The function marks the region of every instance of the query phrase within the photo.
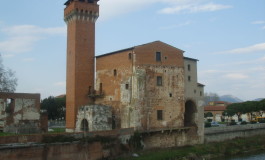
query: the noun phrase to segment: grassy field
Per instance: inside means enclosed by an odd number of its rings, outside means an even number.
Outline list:
[[[170,160],[190,158],[200,158],[211,159],[209,158],[215,159],[221,157],[228,156],[232,156],[236,155],[243,154],[250,152],[264,151],[265,147],[265,137],[263,136],[254,136],[256,137],[244,138],[239,138],[232,140],[224,142],[199,145],[182,147],[176,148],[164,149],[136,152],[140,156],[138,157],[132,157],[130,156],[121,158],[118,160]]]

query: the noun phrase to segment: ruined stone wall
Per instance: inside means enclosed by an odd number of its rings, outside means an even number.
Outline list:
[[[111,130],[112,126],[112,109],[110,106],[98,105],[88,105],[79,108],[77,116],[76,127],[75,131],[78,132],[82,131],[81,128],[85,126],[82,126],[82,122],[83,120],[87,120],[88,124],[88,131],[98,131]]]
[[[40,131],[40,95],[38,94],[33,94],[13,93],[0,93],[0,108],[1,112],[0,119],[2,121],[3,127],[3,131],[5,132],[20,133],[35,133]]]

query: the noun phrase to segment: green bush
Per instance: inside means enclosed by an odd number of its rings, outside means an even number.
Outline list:
[[[207,128],[211,127],[211,123],[209,122],[205,122],[205,127]]]
[[[230,123],[230,125],[237,125],[237,124],[233,119]]]
[[[135,150],[139,150],[143,149],[142,140],[142,134],[138,132],[135,132],[133,136],[131,136],[128,142],[128,146],[129,145],[131,149]]]
[[[265,120],[263,119],[258,122],[260,123],[265,123]]]
[[[241,124],[242,125],[246,125],[248,123],[246,121],[242,121]]]
[[[44,136],[42,142],[45,143],[49,143],[64,142],[72,142],[77,140],[77,139],[71,136],[62,135],[58,135],[56,136]]]
[[[249,123],[254,124],[258,123],[257,122],[253,120]]]
[[[208,122],[212,122],[212,119],[207,119]]]

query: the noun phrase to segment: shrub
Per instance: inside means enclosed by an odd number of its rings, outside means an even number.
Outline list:
[[[258,123],[257,122],[253,120],[249,123],[254,124]]]
[[[209,122],[205,122],[205,127],[207,128],[211,127],[211,123]]]
[[[208,122],[212,122],[212,119],[207,119]]]
[[[237,124],[233,119],[230,123],[230,125],[237,125]]]
[[[241,124],[242,125],[246,125],[248,123],[246,121],[242,121]]]
[[[59,135],[55,136],[44,136],[42,142],[45,143],[49,143],[64,142],[71,142],[76,141],[76,138],[75,138],[71,136],[62,135]]]
[[[135,150],[139,150],[143,149],[144,146],[142,144],[142,134],[138,132],[135,132],[133,136],[131,136],[128,142],[128,146],[129,145],[131,149]]]

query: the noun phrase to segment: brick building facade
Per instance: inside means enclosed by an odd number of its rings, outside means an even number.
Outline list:
[[[87,120],[90,118],[76,115],[82,115],[80,108],[87,106],[91,103],[98,105],[98,107],[110,106],[112,115],[111,122],[112,128],[128,128],[132,127],[140,131],[151,131],[167,129],[181,129],[181,133],[187,133],[185,128],[193,128],[195,138],[197,142],[202,142],[203,136],[203,85],[197,83],[197,60],[191,58],[183,57],[184,51],[160,41],[156,41],[149,43],[101,55],[96,57],[96,69],[91,58],[95,56],[94,47],[95,31],[95,21],[98,15],[98,9],[97,0],[68,0],[66,3],[65,16],[65,20],[68,26],[67,55],[67,95],[66,122],[67,132],[80,131],[82,119]],[[94,83],[94,75],[97,76]]]

